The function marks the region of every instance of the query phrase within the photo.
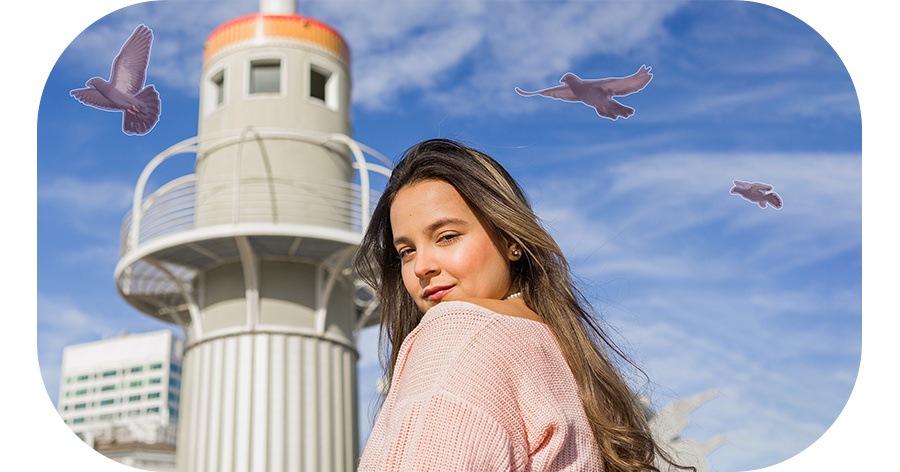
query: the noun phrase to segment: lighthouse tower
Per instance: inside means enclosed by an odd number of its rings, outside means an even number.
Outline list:
[[[198,136],[177,143],[153,158],[139,176],[132,209],[123,224],[121,257],[114,274],[120,295],[138,310],[183,328],[185,335],[177,441],[177,468],[184,471],[354,471],[358,454],[356,344],[357,331],[372,322],[375,303],[366,287],[355,280],[348,264],[368,223],[371,201],[370,174],[389,175],[389,164],[380,154],[352,140],[350,113],[351,82],[348,46],[338,32],[318,20],[297,15],[294,0],[261,0],[259,13],[233,19],[214,29],[205,43],[200,89]],[[166,161],[186,155],[195,159],[194,172],[149,189],[153,174]]]

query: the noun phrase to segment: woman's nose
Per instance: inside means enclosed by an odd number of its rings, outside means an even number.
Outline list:
[[[439,264],[432,251],[428,250],[417,250],[415,260],[414,273],[420,279],[432,277],[440,272]]]

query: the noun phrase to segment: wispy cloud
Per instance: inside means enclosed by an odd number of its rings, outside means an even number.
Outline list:
[[[107,180],[103,181],[92,181],[79,179],[71,176],[58,176],[39,184],[38,193],[38,201],[45,204],[64,207],[74,212],[91,214],[106,213],[122,214],[122,210],[130,207],[134,190],[134,186],[125,182]]]
[[[560,236],[576,257],[591,255],[599,247],[603,247],[600,259],[617,258],[617,251],[632,249],[636,259],[677,254],[696,256],[697,251],[706,249],[674,237],[695,229],[706,229],[703,237],[716,237],[722,246],[730,246],[729,237],[742,243],[740,254],[731,255],[752,261],[753,255],[784,256],[818,256],[821,250],[836,254],[861,241],[861,158],[857,155],[812,155],[752,154],[738,155],[694,154],[638,157],[607,167],[570,163],[568,167],[580,171],[547,177],[540,186],[555,191],[543,193],[539,205],[542,215],[552,227],[565,224],[568,229]],[[763,181],[772,184],[785,201],[784,210],[759,209],[755,205],[729,193],[733,179]],[[585,244],[583,238],[591,234],[592,244]]]
[[[624,55],[663,31],[662,22],[683,2],[627,2],[608,9],[603,3],[577,2],[384,2],[375,7],[371,3],[354,1],[302,2],[299,11],[334,25],[352,45],[354,80],[354,103],[364,108],[378,110],[395,105],[402,94],[430,92],[421,96],[435,103],[461,103],[507,96],[502,102],[510,103],[516,98],[511,89],[516,85],[533,86],[556,80],[577,61],[596,54]],[[148,82],[177,89],[191,97],[197,95],[203,42],[214,28],[231,17],[257,11],[257,2],[196,2],[170,0],[140,4],[114,13],[116,21],[89,28],[77,39],[68,58],[73,69],[96,75],[108,74],[111,61],[124,41],[141,22],[155,31]],[[477,107],[454,107],[461,115],[480,111]],[[456,80],[462,71],[464,80]]]
[[[188,96],[197,96],[199,92],[199,80],[202,63],[202,46],[208,35],[218,25],[237,16],[258,11],[258,2],[166,0],[141,3],[110,13],[116,21],[106,21],[88,28],[74,41],[65,66],[73,71],[82,71],[87,74],[108,76],[112,61],[121,46],[139,24],[146,24],[154,33],[147,83],[153,83],[163,91],[167,88],[175,89]]]
[[[768,74],[806,74],[822,61],[819,45],[786,41],[765,49],[765,55],[734,58],[735,41],[784,36],[783,24],[776,22],[766,28],[754,27],[753,38],[744,38],[739,27],[728,37],[710,37],[708,32],[689,32],[676,43],[665,22],[691,2],[618,2],[613,9],[608,3],[596,2],[384,2],[374,8],[371,3],[355,1],[301,2],[300,12],[326,21],[341,32],[351,46],[354,77],[353,104],[364,109],[382,111],[395,107],[403,96],[410,94],[459,116],[534,112],[543,105],[540,100],[523,100],[512,91],[514,87],[539,88],[555,85],[563,73],[584,67],[584,61],[597,57],[631,59],[629,68],[612,68],[610,63],[596,62],[578,73],[586,78],[628,75],[644,62],[659,62],[656,71],[681,82],[655,83],[653,88],[695,91],[688,94],[657,94],[664,103],[650,104],[667,113],[645,113],[649,119],[676,120],[703,116],[770,111],[790,116],[814,116],[825,111],[830,115],[847,116],[858,111],[854,97],[826,93],[811,102],[806,94],[802,104],[793,99],[809,82],[786,86],[784,82],[737,91],[717,86],[718,77],[758,77]],[[169,0],[142,4],[115,12],[116,21],[89,28],[74,42],[67,66],[87,74],[107,74],[113,56],[137,24],[145,23],[155,31],[148,82],[180,91],[187,96],[197,96],[204,40],[216,26],[238,15],[256,12],[257,2],[199,2]],[[687,79],[703,87],[683,87]],[[694,43],[689,51],[684,51],[686,42]]]
[[[53,176],[39,182],[37,194],[39,207],[44,220],[55,219],[54,224],[62,224],[77,234],[104,241],[118,240],[119,227],[126,212],[131,207],[134,189],[133,184],[115,180],[88,180],[67,176]]]
[[[447,3],[416,4],[416,10],[430,9],[427,15],[405,15],[398,10],[392,14],[381,13],[372,18],[362,9],[341,10],[341,16],[335,13],[344,5],[339,2],[327,12],[333,15],[340,30],[343,25],[361,60],[354,67],[356,84],[355,101],[364,108],[384,108],[404,92],[423,92],[422,99],[438,105],[452,104],[451,112],[464,115],[505,109],[518,98],[512,91],[515,86],[536,86],[550,81],[555,82],[579,60],[598,54],[624,55],[646,43],[647,39],[661,34],[663,20],[679,7],[680,2],[630,2],[613,9],[591,2],[471,2],[462,7]],[[360,20],[367,23],[367,28],[353,28]],[[399,3],[386,8],[406,8],[407,4]],[[388,38],[383,31],[393,32]]]
[[[38,346],[38,357],[40,368],[48,394],[55,404],[58,396],[62,357],[64,347],[73,344],[98,340],[113,333],[109,332],[109,324],[102,316],[82,309],[75,301],[58,297],[48,296],[38,293],[37,314],[39,339]]]
[[[679,396],[715,388],[721,395],[692,415],[697,426],[686,431],[684,436],[700,441],[725,433],[729,442],[715,453],[721,462],[759,467],[772,464],[753,462],[759,457],[787,459],[816,440],[839,414],[855,381],[860,351],[861,297],[857,286],[847,287],[819,276],[809,284],[796,274],[825,261],[852,260],[861,248],[861,160],[859,155],[707,154],[638,156],[600,166],[589,151],[539,181],[537,209],[573,264],[590,298],[637,362],[645,367],[653,382],[649,387],[657,407]],[[784,210],[762,210],[728,192],[733,178],[768,181],[784,196]],[[781,431],[779,441],[773,440],[773,431]]]

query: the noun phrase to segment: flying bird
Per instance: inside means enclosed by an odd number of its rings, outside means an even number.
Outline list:
[[[123,115],[123,132],[128,135],[145,135],[158,123],[161,105],[158,93],[153,85],[144,86],[153,36],[151,29],[141,23],[125,42],[112,63],[109,81],[96,76],[86,81],[86,88],[71,90],[69,94],[86,105],[106,111],[121,111]]]
[[[734,186],[731,188],[730,193],[739,195],[744,199],[758,204],[760,208],[766,208],[768,203],[776,209],[781,209],[783,205],[782,199],[777,193],[773,192],[773,186],[759,182],[749,182],[738,180],[733,180]]]
[[[634,114],[635,110],[618,102],[611,97],[629,95],[643,89],[652,80],[651,68],[643,65],[636,73],[628,77],[595,79],[584,80],[569,71],[560,78],[561,85],[537,91],[527,92],[516,87],[514,91],[523,96],[541,95],[555,99],[574,102],[582,102],[586,105],[595,109],[598,115],[615,121],[619,117],[627,118]]]

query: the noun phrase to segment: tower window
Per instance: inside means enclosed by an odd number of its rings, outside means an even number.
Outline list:
[[[266,93],[280,93],[280,79],[281,73],[280,60],[276,59],[261,60],[251,61],[250,65],[249,90],[251,94]]]
[[[326,101],[326,87],[329,77],[321,71],[313,68],[310,72],[310,97],[318,99],[324,102]]]
[[[309,71],[309,97],[314,100],[318,100],[322,102],[329,108],[336,110],[338,106],[337,82],[335,74],[323,67],[316,65],[311,65]]]
[[[225,95],[224,70],[218,72],[218,73],[211,77],[211,82],[213,86],[214,98],[215,102],[215,106],[219,106],[223,104]]]

